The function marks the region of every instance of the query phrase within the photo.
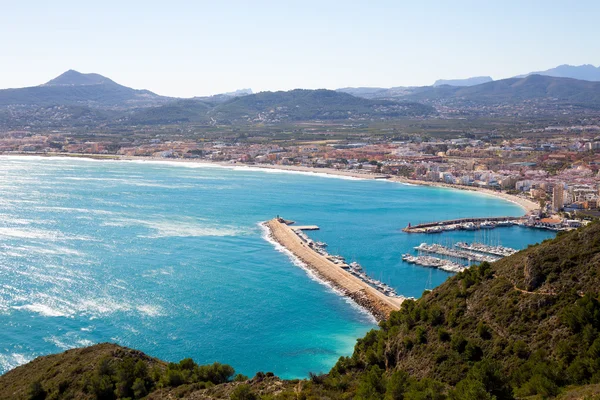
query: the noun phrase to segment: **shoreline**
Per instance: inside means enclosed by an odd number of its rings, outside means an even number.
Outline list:
[[[229,168],[251,168],[290,172],[298,172],[307,174],[324,175],[357,179],[379,180],[411,185],[425,186],[468,191],[490,196],[510,202],[521,207],[526,215],[539,209],[539,205],[530,200],[502,192],[477,187],[409,179],[397,176],[388,176],[383,174],[363,173],[346,170],[339,170],[331,168],[319,168],[299,166],[292,166],[261,164],[250,164],[235,162],[214,161],[198,159],[167,159],[160,157],[86,154],[72,153],[0,153],[0,156],[27,156],[88,159],[104,161],[142,161],[149,162],[199,164]]]
[[[324,256],[319,254],[305,244],[299,236],[285,223],[276,218],[262,223],[267,230],[270,238],[292,254],[305,265],[307,269],[320,279],[330,285],[343,296],[351,299],[359,306],[369,312],[378,322],[387,319],[392,311],[398,311],[402,303],[406,298],[402,297],[390,297],[385,295],[340,267]]]

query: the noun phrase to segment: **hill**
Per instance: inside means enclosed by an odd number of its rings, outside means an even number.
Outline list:
[[[138,90],[126,87],[98,74],[84,74],[70,70],[40,86],[12,89],[6,89],[0,90],[0,106],[38,107],[59,105],[64,106],[70,106],[74,105],[109,108],[130,108],[154,105],[164,103],[172,99],[160,96],[146,90]]]
[[[444,85],[465,87],[466,86],[472,86],[493,81],[492,77],[486,76],[481,76],[477,77],[473,77],[464,79],[454,79],[446,80],[442,79],[436,80],[432,87],[435,87]]]
[[[430,115],[436,112],[432,107],[413,102],[400,102],[381,100],[370,100],[353,96],[349,94],[328,90],[307,90],[297,89],[292,91],[264,92],[227,99],[219,96],[178,101],[154,108],[139,110],[129,116],[129,122],[142,124],[195,122],[202,123],[236,124],[255,123],[273,123],[293,121],[324,120],[352,120],[376,118],[384,118],[388,119],[401,117]]]
[[[560,66],[543,71],[534,72],[518,77],[523,77],[535,74],[556,77],[572,78],[574,79],[592,81],[600,81],[600,68],[589,64],[577,66],[573,66],[565,64]]]
[[[112,84],[116,84],[115,82],[99,74],[91,73],[86,74],[78,72],[74,70],[69,70],[64,73],[53,79],[41,86],[78,86],[89,85]]]
[[[495,81],[468,87],[459,87],[445,86],[425,88],[405,98],[417,101],[448,101],[458,103],[507,104],[517,104],[525,102],[564,104],[595,108],[600,106],[600,82],[592,82],[566,78],[560,78],[538,75],[532,75],[522,78],[513,78]]]
[[[152,125],[183,123],[205,123],[209,121],[206,113],[216,104],[203,100],[193,99],[187,100],[179,100],[159,106],[140,109],[133,112],[126,118],[127,123],[131,124]]]
[[[456,275],[417,301],[405,301],[401,309],[357,342],[352,356],[341,358],[328,374],[320,375],[311,374],[310,379],[302,381],[281,381],[267,374],[260,373],[250,381],[240,376],[233,380],[234,371],[224,366],[198,367],[190,361],[167,365],[129,349],[95,346],[37,359],[0,376],[0,398],[25,398],[14,395],[38,389],[51,393],[60,392],[73,393],[83,398],[92,398],[89,391],[97,380],[107,379],[112,388],[124,387],[138,380],[134,366],[140,360],[156,371],[143,379],[152,399],[181,397],[192,399],[222,398],[247,399],[267,398],[296,399],[376,399],[497,400],[519,398],[600,398],[600,222],[575,231],[565,233],[492,264],[483,263]],[[212,376],[207,371],[226,371]]]
[[[353,96],[349,94],[325,89],[315,90],[296,89],[288,92],[263,92],[242,97],[238,97],[219,105],[209,111],[208,116],[220,121],[270,122],[308,120],[333,120],[383,118],[393,118],[428,115],[435,113],[431,107],[412,102],[397,102],[382,100],[370,100]]]

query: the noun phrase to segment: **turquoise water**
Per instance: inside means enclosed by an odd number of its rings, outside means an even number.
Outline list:
[[[259,223],[278,214],[302,224],[318,224],[323,230],[309,234],[328,243],[330,251],[360,262],[370,275],[391,284],[401,294],[418,297],[426,287],[440,285],[449,275],[445,272],[408,265],[399,258],[414,246],[433,237],[401,233],[406,224],[466,216],[520,215],[523,211],[515,205],[489,196],[452,190],[404,185],[391,182],[343,179],[302,174],[177,164],[7,157],[0,157],[0,373],[40,355],[59,352],[72,347],[108,341],[139,349],[151,355],[173,361],[189,356],[201,363],[219,361],[231,364],[240,372],[272,371],[285,378],[306,376],[309,371],[327,371],[341,355],[350,355],[356,339],[375,326],[371,316],[311,277],[265,237]],[[520,248],[552,236],[550,232],[513,227],[493,230],[502,244]],[[456,232],[437,236],[435,240],[474,240],[475,232]]]

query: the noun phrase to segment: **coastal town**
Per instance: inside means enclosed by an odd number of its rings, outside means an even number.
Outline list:
[[[134,139],[104,140],[100,141],[84,140],[65,132],[55,132],[44,134],[25,131],[9,131],[0,133],[0,154],[26,154],[157,159],[204,162],[330,173],[375,179],[388,179],[411,183],[451,187],[486,192],[516,202],[526,209],[529,225],[558,230],[580,226],[578,220],[600,217],[600,125],[580,126],[550,126],[525,132],[519,138],[490,134],[474,135],[458,131],[455,137],[438,139],[428,136],[398,134],[394,137],[364,134],[337,139],[309,141],[289,140],[268,141],[264,140],[241,140],[226,137],[200,140],[187,138],[176,140],[170,135],[148,135]]]

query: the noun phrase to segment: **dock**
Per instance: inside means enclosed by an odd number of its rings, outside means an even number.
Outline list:
[[[486,229],[505,226],[511,226],[523,219],[523,217],[516,217],[507,216],[503,217],[466,218],[465,218],[425,223],[414,225],[410,224],[401,231],[408,233],[440,233],[444,231],[457,230],[473,230]]]
[[[436,254],[451,257],[463,259],[470,261],[483,262],[494,262],[500,259],[500,256],[488,255],[483,254],[468,250],[459,250],[451,248],[437,244],[433,244],[421,243],[420,245],[415,247],[414,249],[421,252]]]
[[[297,226],[292,229],[282,218],[275,218],[264,223],[269,230],[271,237],[303,262],[315,274],[361,306],[367,309],[378,321],[387,319],[392,311],[399,310],[402,303],[406,298],[399,296],[388,296],[358,277],[349,272],[349,265],[336,259],[336,256],[328,256],[321,254],[306,241],[305,236]]]

